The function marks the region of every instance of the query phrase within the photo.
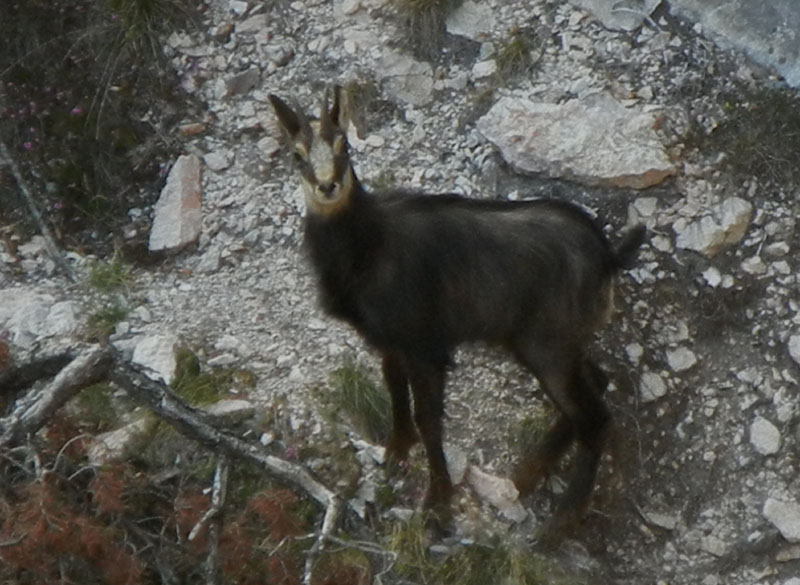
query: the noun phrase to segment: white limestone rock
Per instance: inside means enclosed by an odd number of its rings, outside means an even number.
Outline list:
[[[743,238],[750,224],[753,212],[752,203],[738,197],[730,197],[712,208],[710,212],[695,220],[680,218],[673,225],[673,229],[677,235],[676,246],[683,249],[694,250],[708,257],[713,257],[724,248],[737,243]]]
[[[497,508],[503,516],[514,522],[521,522],[525,520],[528,514],[519,501],[519,492],[511,480],[486,473],[475,465],[468,467],[466,479],[469,486],[482,498]]]
[[[646,372],[642,374],[640,382],[640,396],[643,403],[652,402],[665,395],[667,391],[667,387],[662,377],[658,374],[654,372]]]
[[[448,33],[465,37],[477,41],[484,40],[493,30],[495,23],[494,13],[489,5],[485,3],[480,4],[471,0],[466,0],[455,10],[449,15],[446,21],[446,28]]]
[[[169,385],[174,378],[177,366],[176,351],[179,344],[178,338],[171,334],[157,334],[143,337],[137,341],[133,352],[132,361],[150,370],[147,375],[153,379]]]
[[[502,98],[477,123],[478,131],[499,148],[505,160],[518,170],[573,180],[592,185],[643,189],[657,184],[676,172],[653,128],[655,121],[654,115],[641,109],[627,108],[608,94],[602,93],[585,100],[572,99],[564,103],[533,102],[526,99]]]
[[[57,301],[53,295],[34,289],[21,287],[0,290],[0,330],[6,330],[12,343],[22,348],[28,348],[41,338],[67,336],[77,333],[80,325],[78,318],[80,307],[75,301]]]
[[[758,416],[750,426],[750,441],[756,451],[764,455],[772,455],[779,451],[781,444],[781,437],[779,429],[765,418]]]
[[[629,32],[640,28],[645,20],[660,4],[662,0],[570,0],[571,4],[589,12],[605,27],[611,30]]]
[[[795,543],[800,543],[800,505],[796,502],[788,502],[770,498],[766,500],[763,510],[763,515],[779,530],[781,534],[788,542]]]
[[[199,238],[202,222],[201,202],[202,198],[200,160],[196,155],[184,155],[179,157],[169,174],[166,184],[155,206],[155,213],[149,240],[149,250],[158,251],[177,252]]]
[[[387,92],[399,100],[418,106],[428,103],[431,99],[433,88],[433,69],[429,63],[418,61],[407,55],[387,48],[383,53],[379,72],[383,79]]]

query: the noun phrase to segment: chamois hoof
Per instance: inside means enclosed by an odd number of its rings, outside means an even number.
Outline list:
[[[557,550],[567,537],[574,532],[581,522],[582,515],[571,512],[557,513],[553,516],[538,529],[534,537],[535,547],[543,551],[552,551]]]
[[[414,433],[397,436],[392,436],[387,443],[385,450],[384,464],[388,466],[401,466],[407,462],[410,449],[419,441],[418,435]]]
[[[519,493],[519,497],[522,498],[530,495],[536,491],[547,475],[547,469],[538,458],[530,458],[520,463],[516,468],[512,477],[512,480]]]
[[[425,520],[424,524],[426,533],[429,539],[433,541],[438,541],[451,536],[455,533],[453,521],[453,516],[448,505],[440,505],[435,508],[430,508],[426,507],[424,511],[425,516]]]

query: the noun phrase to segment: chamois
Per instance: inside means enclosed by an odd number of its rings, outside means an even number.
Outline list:
[[[533,491],[576,438],[579,446],[574,474],[550,524],[559,532],[581,518],[589,502],[611,417],[601,397],[608,382],[605,373],[586,356],[586,347],[612,310],[614,275],[631,264],[646,234],[643,225],[631,229],[614,249],[592,218],[577,205],[552,199],[510,202],[469,199],[455,194],[431,195],[396,188],[372,194],[361,185],[350,160],[338,86],[330,110],[327,90],[318,119],[310,119],[273,94],[268,97],[292,148],[306,201],[305,244],[318,278],[322,305],[328,313],[352,325],[382,357],[382,372],[392,400],[393,426],[387,446],[387,460],[402,461],[420,435],[427,454],[430,478],[425,504],[433,513],[434,523],[449,520],[449,501],[454,491],[442,447],[445,373],[457,344],[480,340],[505,347],[536,377],[561,414],[532,455],[517,466],[514,481],[523,495]],[[413,419],[409,392],[413,395]]]

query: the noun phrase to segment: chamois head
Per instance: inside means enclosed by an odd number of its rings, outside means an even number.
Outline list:
[[[296,112],[277,96],[270,94],[269,98],[278,119],[290,141],[295,161],[300,174],[307,208],[310,213],[326,216],[333,215],[347,207],[353,193],[358,187],[358,182],[349,159],[347,138],[341,123],[343,116],[341,101],[341,88],[337,86],[333,88],[333,106],[328,108],[329,91],[326,90],[319,118],[310,120],[301,112]]]

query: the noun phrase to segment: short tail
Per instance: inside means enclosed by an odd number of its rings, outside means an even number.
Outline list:
[[[646,226],[639,224],[628,231],[623,238],[621,242],[615,249],[615,253],[618,269],[627,269],[632,267],[636,260],[639,250],[645,239],[646,233]]]

